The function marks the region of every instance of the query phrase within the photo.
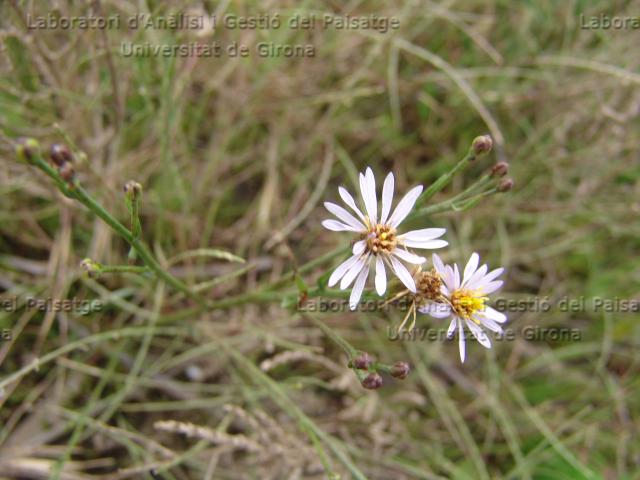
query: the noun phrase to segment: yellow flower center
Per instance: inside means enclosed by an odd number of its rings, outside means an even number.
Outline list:
[[[397,246],[396,233],[395,228],[388,225],[375,224],[375,226],[371,226],[365,237],[367,250],[375,255],[379,253],[390,253]]]
[[[458,316],[467,319],[471,319],[479,324],[478,320],[472,319],[473,314],[484,309],[485,307],[485,303],[488,299],[488,297],[482,295],[481,291],[465,290],[455,290],[451,296],[451,306]]]

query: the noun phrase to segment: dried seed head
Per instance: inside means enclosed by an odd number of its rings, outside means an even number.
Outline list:
[[[55,144],[51,146],[50,153],[50,157],[53,163],[60,167],[67,162],[71,162],[73,159],[71,152],[67,146],[62,144]]]
[[[15,150],[17,156],[20,161],[27,163],[31,163],[34,157],[38,154],[40,150],[40,146],[38,141],[32,138],[23,138],[18,140]]]
[[[68,183],[72,183],[75,177],[75,171],[71,163],[67,162],[61,165],[58,169],[58,171],[63,180]]]
[[[417,296],[420,301],[431,300],[438,300],[442,297],[441,288],[443,284],[442,279],[433,267],[430,271],[420,271],[416,280],[416,284]]]
[[[472,143],[472,148],[475,154],[479,156],[483,155],[491,151],[493,144],[492,138],[488,135],[483,135],[475,138]]]
[[[374,372],[369,374],[362,382],[362,386],[367,389],[377,389],[381,387],[383,383],[382,378],[379,374]]]
[[[493,177],[503,177],[508,173],[509,165],[507,162],[497,162],[491,169],[490,176]]]
[[[130,180],[124,186],[124,190],[125,194],[129,200],[133,200],[139,198],[142,192],[142,185],[137,182]]]
[[[364,352],[357,356],[353,359],[352,366],[357,369],[363,370],[367,370],[371,365],[373,361],[372,357],[368,353]]]
[[[512,178],[504,178],[499,182],[497,187],[497,191],[502,193],[510,191],[513,188],[514,182]]]
[[[400,361],[395,363],[391,369],[390,374],[392,376],[399,379],[405,379],[408,375],[410,371],[410,367],[408,363]]]

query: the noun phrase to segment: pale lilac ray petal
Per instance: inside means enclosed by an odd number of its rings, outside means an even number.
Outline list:
[[[396,227],[402,222],[411,211],[422,191],[423,187],[420,185],[412,189],[400,200],[388,222],[391,226]]]
[[[343,187],[338,187],[339,194],[342,199],[358,216],[364,223],[365,219],[364,215],[361,211],[357,206],[354,199],[350,193]]]
[[[391,171],[387,176],[385,180],[383,185],[382,198],[382,208],[380,220],[380,224],[385,224],[391,209],[393,199],[394,187],[394,176]]]
[[[421,241],[432,240],[440,237],[446,232],[446,228],[429,228],[425,229],[413,230],[405,233],[399,236],[398,239],[404,239],[414,241]]]
[[[433,240],[421,241],[405,240],[401,240],[401,243],[407,247],[425,249],[436,249],[446,247],[448,244],[448,242],[444,240]]]
[[[348,288],[365,265],[366,261],[368,257],[365,255],[361,255],[355,263],[350,267],[341,280],[340,287],[341,290]]]
[[[377,255],[376,260],[375,285],[377,293],[381,296],[385,294],[387,282],[386,272],[383,259],[381,255]]]
[[[454,264],[454,288],[459,290],[461,282],[460,277],[460,273],[457,264]]]
[[[474,274],[478,267],[479,261],[479,256],[475,251],[470,257],[465,267],[463,275],[462,286],[465,286],[470,277]]]
[[[352,249],[352,250],[353,255],[363,253],[366,247],[366,242],[365,240],[362,240],[355,242]]]
[[[451,338],[455,331],[455,330],[457,323],[457,318],[454,316],[451,320],[450,324],[447,331],[447,338]]]
[[[327,229],[333,231],[354,231],[352,232],[360,231],[353,227],[333,219],[322,220],[322,226]]]
[[[358,220],[346,210],[338,205],[330,202],[325,202],[324,205],[326,209],[337,217],[342,221],[347,224],[351,226],[358,231],[362,231],[366,230],[365,225]]]
[[[377,216],[378,204],[377,200],[375,178],[372,170],[369,166],[366,170],[365,179],[365,184],[367,189],[367,193],[364,199],[367,210],[372,223],[377,223]]]
[[[491,343],[489,338],[486,334],[482,329],[482,328],[472,321],[470,320],[466,320],[467,326],[473,335],[480,344],[486,348],[491,348]]]
[[[351,310],[355,310],[357,307],[360,300],[369,271],[369,266],[367,263],[358,276],[358,277],[351,292],[349,302]]]
[[[488,283],[494,280],[504,272],[504,268],[498,268],[494,270],[485,275],[482,280],[482,283]]]
[[[419,256],[407,251],[400,248],[397,248],[393,250],[392,254],[409,263],[420,265],[426,262],[426,258]]]
[[[481,289],[484,294],[490,294],[501,288],[504,282],[500,280],[501,281],[495,281],[487,283],[489,284],[479,285],[479,289]]]
[[[459,317],[457,319],[459,338],[459,344],[460,358],[462,363],[464,363],[466,354],[465,343],[464,330],[462,322]]]
[[[419,311],[424,314],[428,314],[434,318],[442,319],[443,318],[448,318],[451,314],[451,310],[449,305],[444,303],[430,303],[419,308]]]
[[[488,266],[485,264],[478,268],[474,274],[467,281],[466,286],[471,289],[475,289],[480,287],[482,278],[486,273]]]
[[[358,261],[359,257],[358,255],[353,255],[343,262],[334,270],[329,279],[328,284],[329,287],[333,287],[345,274],[349,269],[351,267]]]
[[[499,323],[503,323],[507,321],[507,319],[506,315],[501,312],[498,311],[491,307],[487,306],[482,312],[479,312],[485,317],[491,319]]]
[[[472,317],[481,322],[483,326],[497,333],[502,334],[503,330],[499,324],[493,320],[485,316],[482,316],[484,312],[479,312]]]
[[[446,271],[445,266],[439,255],[438,255],[434,253],[432,255],[432,260],[437,272],[443,275],[444,275],[445,271]]]
[[[390,261],[393,269],[395,273],[401,281],[411,292],[416,293],[416,288],[415,283],[410,273],[404,265],[398,260],[393,256],[388,256]]]

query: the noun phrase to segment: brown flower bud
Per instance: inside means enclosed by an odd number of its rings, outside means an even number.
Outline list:
[[[60,167],[67,162],[71,162],[73,159],[71,152],[67,146],[62,144],[55,144],[51,146],[50,153],[50,157],[53,163]]]
[[[60,175],[65,182],[70,183],[74,181],[75,175],[75,171],[71,163],[65,162],[57,169]]]
[[[503,177],[508,173],[509,165],[507,162],[502,161],[495,164],[491,169],[490,176],[493,177]]]
[[[499,182],[497,187],[497,191],[502,193],[510,191],[513,188],[514,182],[512,178],[504,178]]]
[[[133,200],[139,198],[142,192],[142,185],[137,182],[130,180],[124,186],[124,190],[125,194],[129,200]]]
[[[472,143],[472,148],[474,152],[477,156],[483,155],[491,151],[493,144],[492,138],[488,135],[483,135],[475,138]]]
[[[363,370],[367,370],[369,368],[373,361],[372,357],[368,353],[364,352],[357,356],[353,359],[352,366],[357,369]]]
[[[370,373],[362,382],[362,386],[367,389],[377,389],[381,387],[383,383],[382,378],[378,373]]]
[[[410,371],[410,367],[408,363],[400,361],[395,363],[391,369],[390,374],[392,376],[399,379],[405,379],[408,375]]]

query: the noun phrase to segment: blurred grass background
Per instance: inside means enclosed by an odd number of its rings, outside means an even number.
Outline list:
[[[11,333],[0,345],[2,379],[48,354],[49,360],[3,388],[0,400],[0,475],[4,478],[153,478],[179,479],[206,478],[445,478],[640,479],[640,331],[637,312],[604,312],[588,307],[594,297],[639,300],[640,82],[637,29],[581,29],[581,17],[638,15],[640,4],[632,1],[508,1],[196,2],[110,0],[75,6],[65,2],[1,2],[0,175],[0,284],[3,300],[18,298],[18,309],[0,311],[0,328]],[[356,173],[371,164],[379,178],[392,169],[402,192],[419,182],[427,186],[463,156],[474,136],[491,132],[496,149],[458,177],[434,202],[455,195],[498,160],[508,161],[516,187],[509,193],[488,198],[471,210],[434,215],[427,223],[448,228],[446,260],[462,262],[474,250],[493,266],[506,266],[508,279],[500,296],[508,300],[584,298],[587,305],[576,312],[510,312],[508,326],[516,332],[528,326],[578,328],[581,341],[516,339],[497,343],[492,351],[469,342],[466,364],[460,365],[455,341],[391,342],[386,328],[400,323],[399,312],[317,314],[352,344],[386,362],[409,360],[414,370],[404,382],[388,378],[380,391],[365,391],[346,365],[346,358],[304,315],[272,302],[252,303],[190,315],[185,298],[145,277],[125,274],[88,279],[77,265],[86,256],[104,264],[125,264],[128,246],[85,209],[60,195],[43,174],[14,160],[12,141],[21,136],[36,137],[43,146],[64,142],[75,147],[78,178],[117,218],[127,221],[121,186],[131,178],[145,187],[141,210],[144,239],[161,260],[198,248],[219,248],[246,258],[250,269],[234,276],[239,265],[209,258],[189,258],[171,271],[190,284],[222,278],[203,293],[217,300],[256,289],[347,241],[322,229],[322,200],[335,200],[340,183],[352,187]],[[370,15],[399,18],[401,28],[384,34],[361,30],[188,30],[27,30],[27,15],[62,15],[209,14],[262,15]],[[242,42],[253,50],[258,42],[315,45],[315,57],[289,58],[126,57],[121,43],[177,44]],[[27,297],[98,300],[104,309],[91,312],[43,312],[23,307]],[[303,275],[309,285],[336,264],[335,260]],[[418,327],[442,327],[424,316]],[[83,349],[56,350],[77,341]]]

